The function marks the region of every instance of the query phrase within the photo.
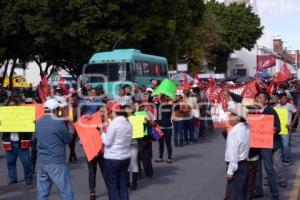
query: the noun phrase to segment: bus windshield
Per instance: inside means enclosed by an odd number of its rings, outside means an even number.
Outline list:
[[[107,81],[111,82],[116,81],[126,81],[127,79],[128,73],[126,73],[129,68],[129,63],[104,63],[100,64],[91,64],[86,66],[85,70],[85,74],[86,74],[90,75],[89,82],[93,83],[96,82],[103,82]],[[96,76],[99,75],[98,77]]]

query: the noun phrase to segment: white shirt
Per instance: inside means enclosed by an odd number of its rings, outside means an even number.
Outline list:
[[[292,114],[296,113],[297,111],[297,110],[292,104],[288,103],[284,104],[286,105],[277,104],[276,108],[286,108],[288,111],[288,121],[289,125],[290,125],[292,118]]]
[[[13,142],[18,142],[19,140],[19,133],[11,133],[10,136],[10,140]]]
[[[248,126],[244,123],[238,123],[232,128],[228,134],[227,140],[226,142],[225,161],[229,163],[227,171],[228,176],[229,175],[233,175],[236,170],[237,172],[238,166],[238,162],[244,160],[248,159],[248,157],[250,146],[250,130]]]
[[[122,105],[129,105],[133,104],[133,102],[130,96],[124,95],[125,96],[120,97],[122,96],[116,96],[114,100],[114,102],[119,104]]]
[[[126,118],[122,116],[119,116],[112,120],[108,127],[107,132],[102,134],[102,141],[105,146],[104,149],[104,158],[109,159],[120,160],[124,160],[130,158],[130,146],[132,139],[132,125],[128,122]]]

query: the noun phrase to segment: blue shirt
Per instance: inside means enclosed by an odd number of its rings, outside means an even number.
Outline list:
[[[54,116],[55,115],[45,114],[36,124],[36,131],[37,145],[38,159],[40,163],[47,164],[61,164],[66,163],[66,158],[65,145],[71,142],[73,135],[69,133],[66,125],[64,121]]]

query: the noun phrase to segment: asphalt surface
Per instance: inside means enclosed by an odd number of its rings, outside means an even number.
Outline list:
[[[130,199],[137,200],[152,200],[156,199],[173,200],[221,200],[224,195],[225,187],[226,183],[224,178],[226,166],[224,160],[225,141],[219,131],[215,131],[207,136],[208,137],[199,143],[186,146],[182,148],[173,148],[173,153],[175,162],[173,164],[161,163],[154,163],[154,177],[150,179],[146,178],[138,181],[138,190],[130,193]],[[31,186],[26,186],[24,180],[22,167],[20,161],[18,161],[18,171],[19,183],[14,185],[7,186],[7,174],[6,163],[3,150],[0,150],[0,200],[30,200],[35,199],[36,190],[35,183]],[[70,165],[73,187],[78,200],[89,200],[88,177],[87,164],[81,146],[77,144],[78,163]],[[280,195],[282,200],[290,200],[291,193],[298,194],[299,187],[300,180],[296,180],[298,168],[300,164],[300,132],[293,134],[293,155],[295,161],[293,165],[285,168],[288,181],[286,188],[280,188]],[[96,192],[98,200],[107,199],[107,194],[99,168],[98,171]],[[51,192],[50,200],[58,200],[59,196],[54,186]],[[154,160],[158,156],[158,146],[156,141],[153,146],[154,156]],[[270,199],[269,187],[265,187],[264,199]]]

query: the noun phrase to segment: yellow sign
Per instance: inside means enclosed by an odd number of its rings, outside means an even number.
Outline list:
[[[35,122],[34,124],[35,118],[35,107],[23,106],[3,106],[5,107],[0,107],[0,132],[20,132],[18,133],[25,132],[35,132]]]
[[[288,110],[285,108],[277,108],[275,109],[279,117],[281,126],[281,132],[279,134],[283,135],[287,135],[289,130],[288,130],[286,126],[288,125]]]
[[[128,119],[129,121],[132,125],[133,130],[132,137],[134,139],[139,138],[143,138],[144,136],[144,128],[145,116],[141,115],[137,116],[130,116]]]

